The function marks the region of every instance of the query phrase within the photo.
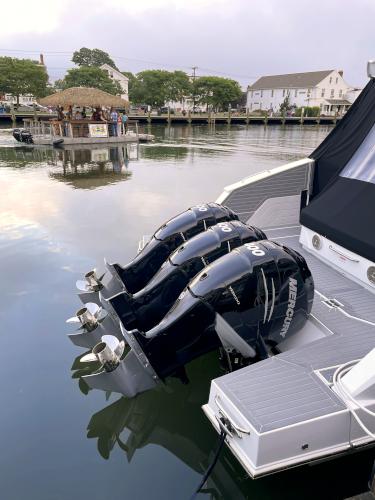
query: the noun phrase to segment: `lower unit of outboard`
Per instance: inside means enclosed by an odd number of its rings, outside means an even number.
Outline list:
[[[131,349],[113,373],[101,373],[84,377],[89,386],[109,390],[116,390],[130,397],[154,386],[158,380],[171,376],[183,376],[185,365],[194,359],[221,346],[228,352],[234,352],[249,361],[267,357],[270,349],[295,333],[304,325],[311,310],[314,292],[313,279],[305,261],[297,252],[271,241],[265,240],[246,244],[225,255],[203,269],[182,292],[173,306],[159,324],[144,333],[137,330],[127,331],[122,325],[122,332]]]

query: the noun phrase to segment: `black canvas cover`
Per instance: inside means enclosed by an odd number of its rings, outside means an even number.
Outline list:
[[[373,262],[375,261],[375,184],[358,180],[343,177],[339,177],[311,203],[301,212],[301,223],[311,229],[353,252]]]
[[[315,161],[315,170],[312,197],[309,204],[301,210],[300,223],[353,252],[375,262],[375,80],[371,79],[365,88],[342,120],[317,149],[310,155]]]
[[[312,194],[312,198],[318,195],[340,172],[361,144],[375,122],[375,79],[371,79],[345,115],[326,138],[310,156],[315,160],[314,180]]]

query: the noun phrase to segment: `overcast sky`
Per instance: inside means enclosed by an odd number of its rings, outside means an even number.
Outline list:
[[[366,61],[375,57],[375,0],[121,0],[17,0],[12,2],[1,0],[0,55],[11,55],[17,57],[35,57],[43,51],[51,81],[62,76],[71,63],[71,52],[82,47],[99,48],[108,52],[121,70],[136,72],[146,69],[181,69],[191,73],[191,66],[198,66],[197,75],[215,74],[237,79],[244,87],[262,75],[332,69],[343,69],[346,82],[352,85],[364,85],[366,81]]]

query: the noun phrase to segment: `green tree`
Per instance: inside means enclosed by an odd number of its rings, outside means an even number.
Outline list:
[[[288,91],[283,101],[280,105],[280,110],[281,114],[285,114],[292,109],[293,106],[292,105],[290,99],[290,92]]]
[[[138,104],[146,104],[159,107],[164,105],[168,101],[175,101],[182,100],[186,95],[190,95],[191,91],[191,86],[188,75],[181,71],[170,72],[165,70],[146,70],[137,74],[136,78],[132,83],[130,94],[130,100]]]
[[[103,65],[103,64],[107,64],[116,69],[118,69],[114,62],[107,52],[105,52],[99,49],[89,49],[83,46],[81,49],[73,53],[72,61],[79,66],[99,67]]]
[[[166,99],[165,84],[168,72],[163,70],[146,70],[137,74],[136,82],[134,82],[131,94],[131,100],[138,104],[146,104],[159,107],[164,105]]]
[[[83,67],[70,69],[62,81],[55,82],[55,88],[57,83],[63,89],[74,87],[93,87],[115,95],[120,95],[122,92],[121,88],[118,82],[111,80],[106,72],[96,67],[91,67],[81,66]]]
[[[233,104],[241,98],[242,92],[240,85],[237,81],[225,78],[214,76],[208,76],[206,77],[200,77],[195,80],[193,87],[193,93],[196,101],[201,104],[205,104],[213,107],[217,111],[227,109],[229,105]]]
[[[181,71],[168,72],[168,74],[165,83],[166,100],[175,101],[182,101],[186,96],[190,96],[192,90],[192,86],[189,77],[185,72]]]
[[[304,116],[309,117],[315,117],[320,115],[320,108],[319,106],[315,106],[311,107],[307,106],[305,107],[300,107],[296,108],[295,112],[295,116],[301,116],[302,112],[302,108],[304,111]]]
[[[121,73],[128,78],[128,86],[129,98],[131,101],[131,98],[133,87],[137,79],[135,75],[134,74],[130,72],[122,71]]]
[[[31,94],[36,97],[42,97],[46,95],[48,91],[47,87],[48,81],[48,76],[44,66],[38,64],[38,62],[27,59],[19,59],[8,57],[0,57],[0,93],[8,93],[17,98],[17,105],[19,102],[19,95]]]

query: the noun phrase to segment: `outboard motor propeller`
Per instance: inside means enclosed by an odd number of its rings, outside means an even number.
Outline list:
[[[84,307],[77,311],[75,316],[68,319],[66,322],[80,326],[77,332],[68,335],[71,341],[77,346],[91,349],[100,341],[103,335],[113,335],[123,341],[123,337],[118,326],[107,311],[95,303],[87,303]]]
[[[116,383],[101,378],[101,373],[83,377],[90,387],[117,391],[129,397],[152,387],[160,379],[164,379],[168,376],[181,376],[184,372],[184,366],[195,358],[221,346],[248,360],[267,357],[271,348],[295,334],[305,323],[312,307],[314,288],[312,276],[304,258],[295,251],[277,243],[266,240],[245,244],[207,266],[185,288],[174,305],[159,324],[144,333],[137,330],[127,331],[121,324],[123,334],[131,349],[113,373],[120,369],[127,374],[126,379],[116,378]]]
[[[126,330],[137,329],[147,331],[160,322],[172,306],[180,294],[192,278],[207,265],[222,256],[228,253],[233,249],[247,243],[267,239],[266,235],[259,229],[238,221],[222,222],[195,236],[178,247],[169,257],[148,284],[140,291],[133,295],[126,292],[122,292],[109,299],[110,304],[121,321]]]
[[[184,242],[204,231],[209,227],[221,222],[238,220],[238,216],[230,209],[215,202],[195,206],[169,220],[159,228],[137,256],[127,266],[105,263],[111,277],[109,281],[101,292],[103,297],[107,298],[123,290],[133,294],[145,287],[145,286],[157,272],[162,264],[175,249]],[[81,293],[79,295],[83,302],[91,301],[100,304],[98,294],[92,294],[94,290],[92,286],[81,281],[77,281],[77,286]],[[88,291],[92,295],[87,295]]]
[[[80,291],[79,295],[83,303],[88,302],[94,302],[99,306],[101,305],[99,299],[98,293],[104,286],[102,282],[105,273],[98,277],[95,268],[84,275],[85,280],[76,280],[76,288]]]
[[[83,356],[80,360],[81,363],[94,362],[99,361],[106,372],[112,372],[117,368],[119,364],[125,348],[125,344],[124,340],[120,341],[115,337],[111,335],[104,335],[98,343],[93,347],[92,352]]]

